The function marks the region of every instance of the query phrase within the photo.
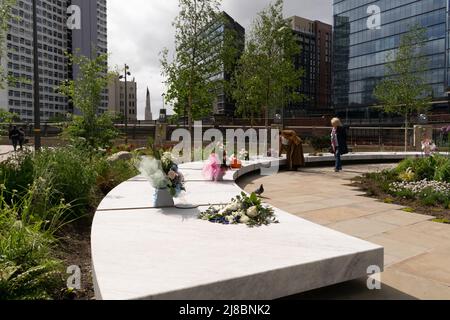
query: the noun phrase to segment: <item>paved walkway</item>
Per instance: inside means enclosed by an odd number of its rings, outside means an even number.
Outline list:
[[[0,145],[0,162],[5,160],[11,155],[13,151],[13,147],[10,145]]]
[[[393,165],[354,165],[345,168],[345,172],[336,175],[331,168],[312,168],[304,169],[300,172],[283,172],[274,176],[263,177],[254,175],[245,177],[239,181],[240,186],[250,193],[255,190],[263,183],[265,188],[265,201],[298,216],[385,247],[385,271],[382,275],[382,290],[369,291],[366,286],[366,279],[363,279],[318,290],[295,297],[301,299],[317,298],[322,299],[450,299],[450,225],[431,222],[431,217],[402,211],[403,207],[391,204],[386,204],[364,196],[362,192],[348,185],[351,179],[365,172],[383,169]]]

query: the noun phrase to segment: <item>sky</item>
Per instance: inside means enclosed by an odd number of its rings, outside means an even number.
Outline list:
[[[172,23],[178,13],[178,0],[108,0],[108,37],[109,65],[112,70],[117,66],[123,69],[125,62],[129,65],[132,76],[136,79],[138,87],[138,119],[144,118],[146,91],[148,86],[150,92],[153,117],[157,117],[162,106],[162,95],[165,91],[164,79],[161,75],[160,53],[166,46],[173,54],[174,40],[174,30]],[[284,7],[284,13],[286,17],[295,15],[314,20],[319,20],[332,24],[332,0],[285,0]],[[221,9],[224,10],[248,31],[255,16],[269,4],[271,0],[223,0]]]

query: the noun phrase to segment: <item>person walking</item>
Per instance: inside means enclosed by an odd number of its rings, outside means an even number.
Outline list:
[[[331,149],[335,156],[336,161],[335,168],[335,172],[338,172],[342,171],[342,161],[341,157],[346,154],[348,154],[347,138],[347,134],[346,129],[342,124],[341,120],[338,118],[333,118],[331,122],[333,128],[331,134]]]
[[[25,132],[23,128],[21,128],[23,127],[19,128],[19,134],[20,132],[19,138],[19,142],[20,150],[23,151],[23,147],[25,140]]]
[[[20,132],[17,128],[17,126],[13,126],[12,130],[10,130],[9,134],[9,138],[11,141],[15,152],[16,150],[17,152],[17,145],[19,144],[20,138]]]

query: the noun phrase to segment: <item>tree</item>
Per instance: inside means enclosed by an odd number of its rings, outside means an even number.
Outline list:
[[[15,4],[17,0],[1,0],[0,3],[0,89],[4,89],[4,84],[13,79],[3,70],[1,61],[4,56],[4,48],[6,36],[8,29],[8,23],[11,19],[16,18],[11,13],[12,8]]]
[[[90,59],[82,55],[69,55],[68,56],[70,64],[76,66],[79,70],[79,76],[74,80],[67,81],[61,85],[59,89],[60,93],[69,98],[69,101],[73,103],[74,107],[81,111],[81,116],[73,116],[73,119],[67,127],[64,133],[71,138],[81,138],[85,140],[89,146],[96,148],[110,146],[113,139],[117,137],[118,133],[114,126],[112,114],[107,113],[99,114],[99,109],[102,99],[102,94],[108,83],[110,75],[106,72],[107,54],[98,55],[94,58]]]
[[[0,107],[0,135],[6,135],[8,134],[8,130],[11,124],[16,121],[19,121],[20,119],[19,115],[16,114],[2,109]]]
[[[419,26],[415,26],[407,33],[401,37],[399,49],[387,56],[388,63],[386,66],[386,77],[374,88],[374,96],[382,105],[385,112],[399,114],[403,115],[405,119],[405,151],[407,151],[408,145],[408,128],[411,115],[417,112],[423,111],[430,107],[431,95],[431,88],[426,82],[425,74],[428,62],[422,50],[427,39],[426,34],[426,29]]]
[[[165,97],[167,102],[171,102],[177,115],[186,114],[190,131],[194,121],[210,114],[218,85],[218,81],[212,81],[212,77],[223,70],[223,62],[220,58],[223,42],[220,37],[215,38],[217,31],[215,27],[221,20],[219,9],[220,0],[179,0],[180,13],[173,23],[176,30],[175,39],[175,53],[173,59],[169,61],[169,49],[164,49],[162,53],[162,73],[166,78],[167,93]]]
[[[260,110],[264,110],[265,125],[268,130],[270,112],[274,110],[287,101],[297,101],[303,98],[297,91],[301,84],[302,69],[296,69],[294,62],[295,56],[300,54],[300,46],[297,42],[291,28],[283,15],[283,0],[277,0],[265,9],[259,13],[253,24],[247,41],[245,50],[234,78],[235,89],[233,91],[233,96],[237,103],[237,112],[242,115],[249,115],[253,116]]]

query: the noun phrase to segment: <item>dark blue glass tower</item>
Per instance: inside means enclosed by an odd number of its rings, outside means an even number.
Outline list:
[[[425,76],[433,91],[433,108],[447,110],[449,106],[448,91],[449,76],[448,13],[449,0],[381,0],[377,1],[369,0],[334,0],[334,79],[333,83],[334,103],[337,114],[344,118],[369,118],[377,113],[375,107],[377,103],[373,96],[374,87],[385,74],[387,55],[399,46],[401,36],[415,25],[423,25],[427,30],[428,40],[424,49],[428,59],[428,69]]]

